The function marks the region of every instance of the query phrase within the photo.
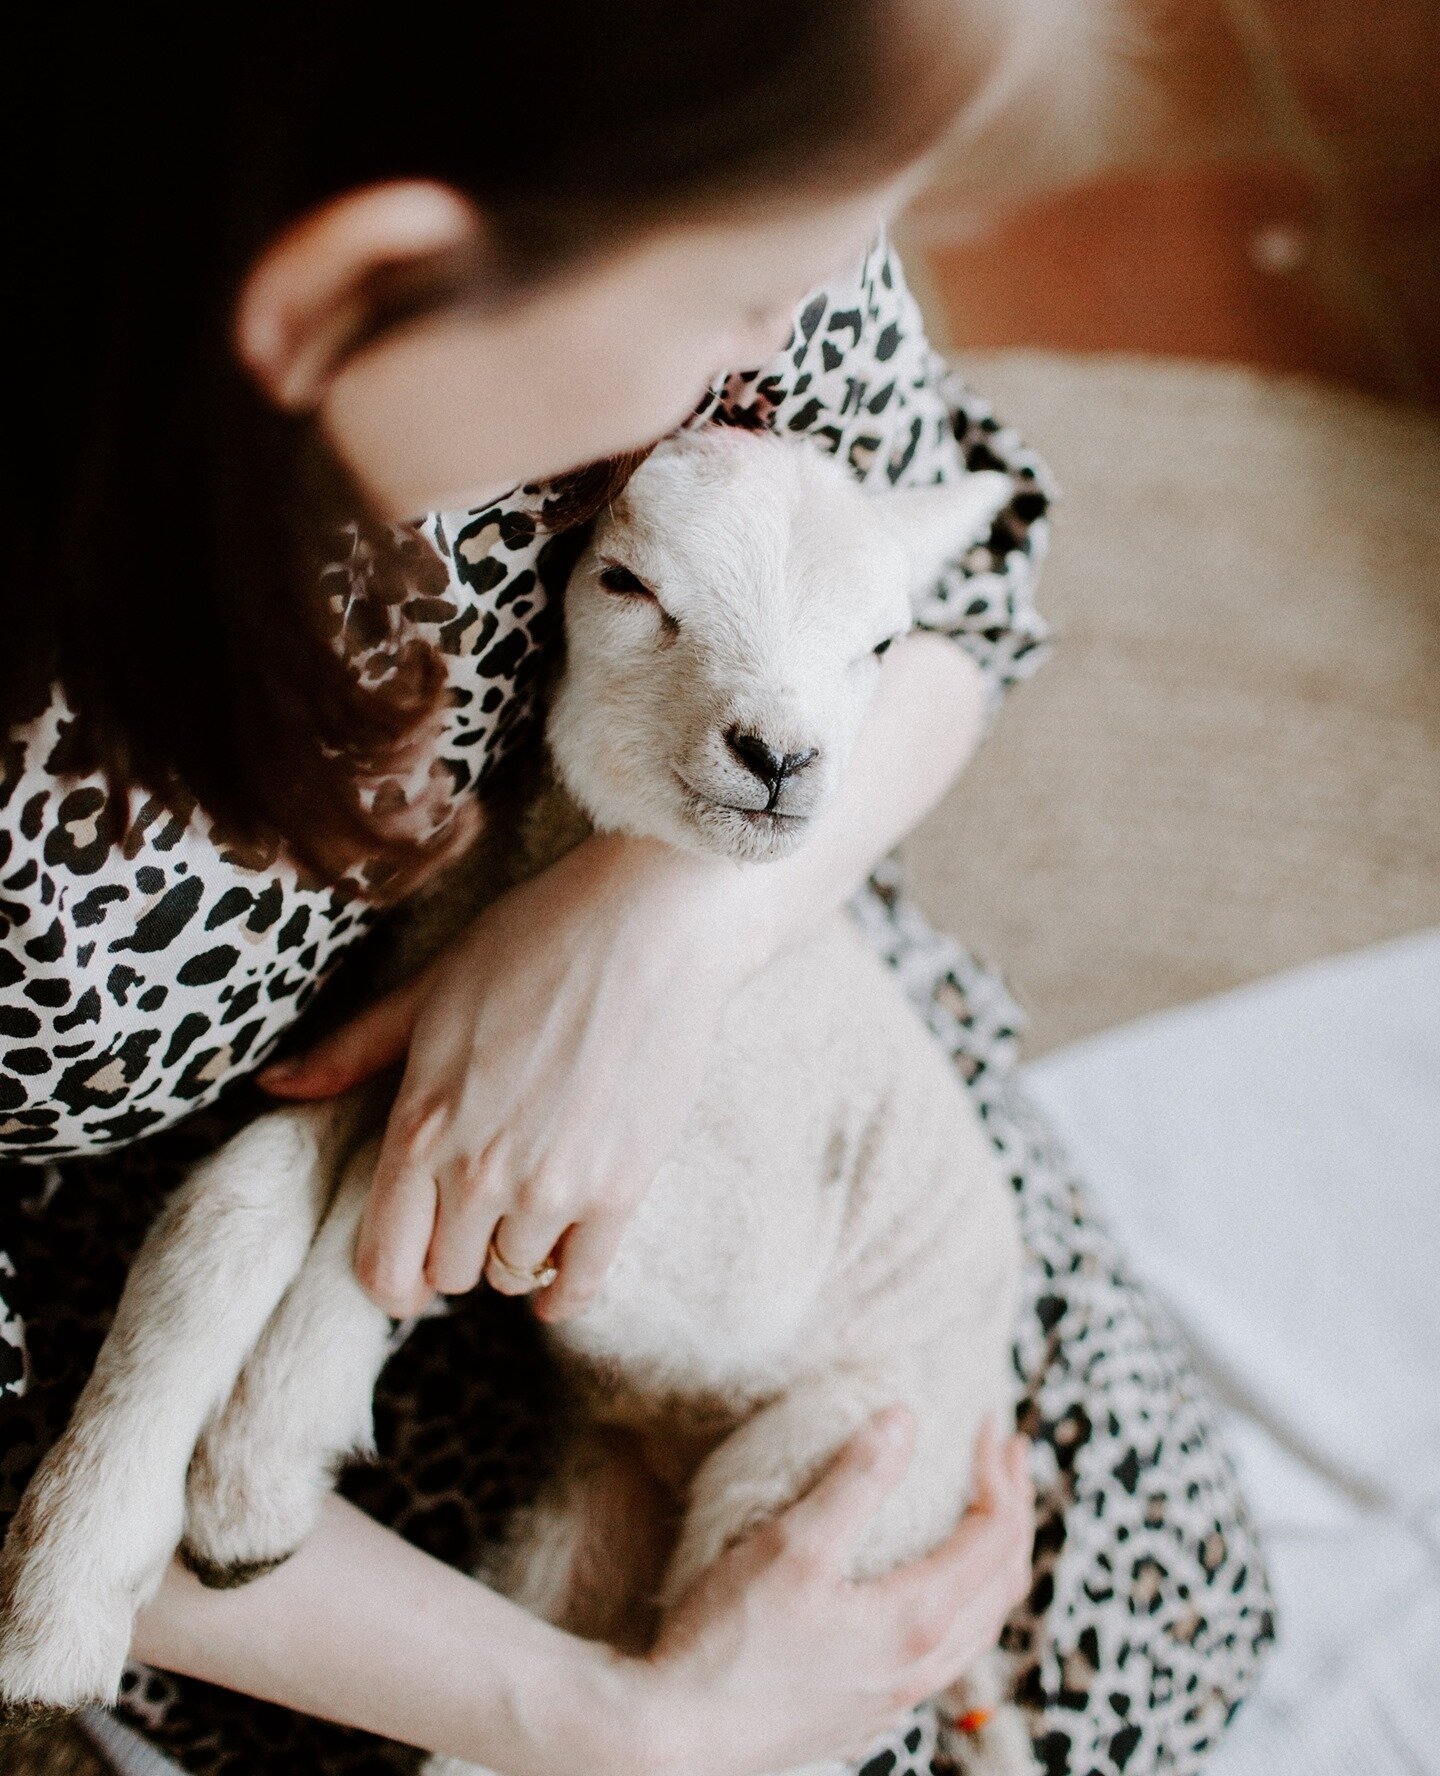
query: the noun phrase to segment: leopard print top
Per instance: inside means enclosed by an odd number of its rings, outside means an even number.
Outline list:
[[[198,808],[187,816],[145,799],[125,835],[101,780],[64,773],[68,709],[59,695],[47,713],[0,744],[0,1155],[39,1162],[95,1154],[164,1128],[214,1099],[226,1084],[261,1062],[374,916],[359,883],[309,884],[282,859],[246,855],[219,836]],[[895,256],[882,240],[855,272],[818,292],[801,307],[785,349],[766,365],[717,380],[686,425],[729,425],[804,435],[842,458],[862,481],[924,485],[988,466],[1013,473],[1017,492],[988,539],[938,580],[918,616],[923,625],[951,633],[975,656],[996,693],[1036,664],[1045,632],[1031,600],[1031,583],[1045,539],[1048,498],[1042,467],[948,372],[929,346]],[[449,702],[425,782],[404,792],[428,798],[428,818],[440,823],[478,789],[532,723],[539,670],[554,628],[557,586],[541,515],[546,488],[528,485],[482,510],[430,515],[419,528],[445,563],[448,583],[384,607],[366,598],[365,562],[357,556],[331,569],[342,633],[371,659],[421,636],[440,649],[449,676]],[[0,1382],[20,1382],[18,1355],[0,1323]]]

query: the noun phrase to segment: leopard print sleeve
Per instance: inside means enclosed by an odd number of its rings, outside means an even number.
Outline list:
[[[950,635],[976,659],[992,702],[1041,663],[1048,631],[1032,596],[1048,539],[1048,513],[1054,494],[1045,466],[932,349],[897,256],[882,238],[853,273],[820,290],[801,308],[785,351],[760,370],[737,373],[716,384],[691,424],[717,423],[803,436],[839,456],[862,481],[879,486],[920,486],[948,482],[975,470],[1000,470],[1012,476],[1016,492],[986,538],[950,565],[916,607],[919,627]]]

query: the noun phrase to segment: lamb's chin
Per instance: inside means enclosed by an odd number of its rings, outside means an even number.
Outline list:
[[[712,804],[698,804],[686,808],[683,819],[690,846],[710,854],[747,862],[776,861],[793,853],[804,841],[811,825],[808,817],[740,810]]]

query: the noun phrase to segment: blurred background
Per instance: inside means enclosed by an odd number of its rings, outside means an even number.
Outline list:
[[[1423,0],[1087,0],[1087,4],[1021,4],[976,9],[1012,35],[1011,68],[988,123],[971,124],[917,216],[939,323],[953,346],[1143,351],[1310,373],[1400,398],[1440,399],[1440,6]]]
[[[1440,89],[1440,0],[970,0],[1001,46],[1001,72],[905,225],[901,245],[932,330],[1003,416],[1048,457],[1065,496],[1041,598],[1061,637],[1054,659],[1005,709],[992,743],[909,854],[912,877],[931,912],[1003,967],[1029,1013],[1029,1053],[1294,965],[1440,922]]]

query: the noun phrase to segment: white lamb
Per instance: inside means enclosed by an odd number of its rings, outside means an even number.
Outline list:
[[[953,1070],[846,917],[839,915],[743,989],[725,1015],[700,1099],[678,1147],[637,1211],[600,1297],[550,1336],[586,1404],[590,1423],[487,1577],[538,1613],[622,1645],[643,1644],[652,1619],[742,1532],[790,1503],[869,1413],[894,1400],[909,1404],[919,1427],[910,1471],[863,1539],[856,1576],[879,1573],[943,1540],[967,1502],[977,1427],[1013,1407],[1010,1351],[1019,1251],[1011,1195]],[[169,1203],[134,1264],[112,1331],[67,1429],[32,1481],[0,1558],[0,1697],[12,1712],[112,1701],[138,1609],[181,1540],[195,1569],[216,1582],[240,1582],[283,1560],[308,1534],[338,1463],[371,1445],[371,1390],[390,1343],[391,1325],[354,1282],[350,1251],[377,1150],[373,1094],[263,1117],[201,1167]],[[1013,488],[995,473],[921,491],[866,493],[834,460],[796,443],[710,432],[662,446],[598,525],[565,593],[566,661],[547,724],[552,773],[526,816],[525,872],[541,869],[593,825],[757,863],[792,852],[831,802],[880,676],[879,654],[911,624],[911,598],[988,528]],[[661,1573],[622,1570],[612,1545],[604,1596],[576,1594],[581,1536],[603,1521],[608,1473],[623,1442],[683,1504],[682,1527]],[[996,1709],[974,1740],[973,1768],[1013,1776],[1033,1769],[1026,1730],[1004,1694],[996,1655],[970,1676],[957,1707]],[[415,923],[417,951],[500,886],[491,839]]]

